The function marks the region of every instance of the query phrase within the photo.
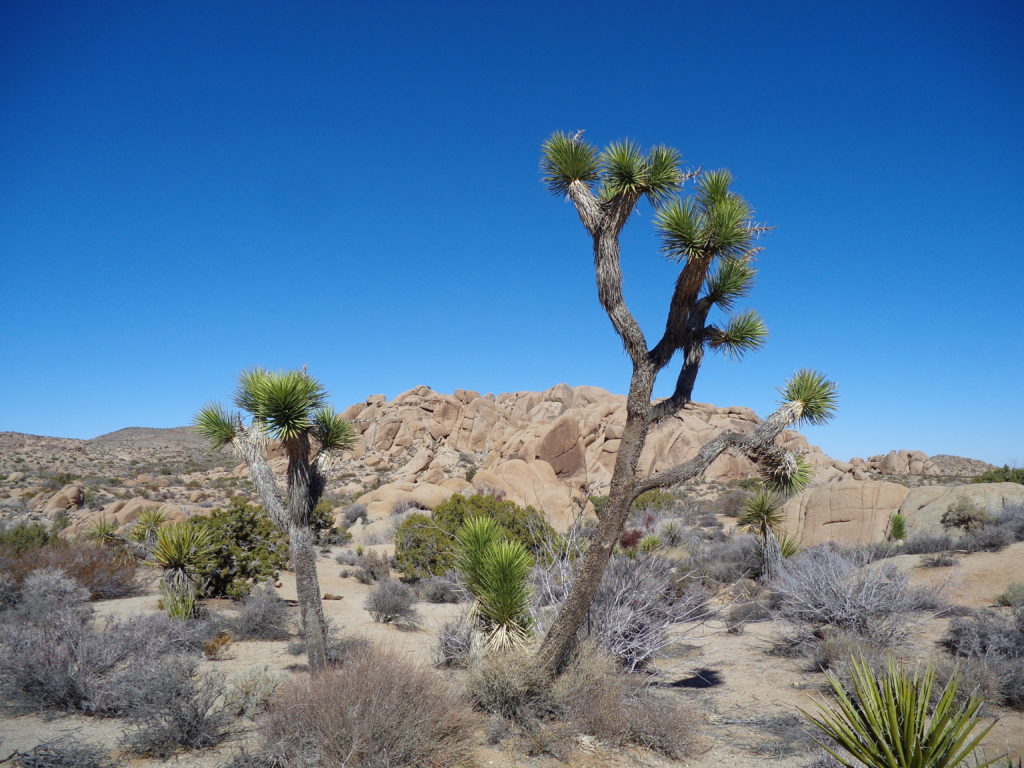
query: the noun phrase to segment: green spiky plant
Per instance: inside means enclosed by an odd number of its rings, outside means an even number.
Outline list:
[[[132,527],[128,533],[128,538],[133,542],[152,545],[155,541],[158,531],[167,520],[166,516],[157,508],[151,507],[141,511]]]
[[[706,352],[717,352],[734,359],[761,348],[767,339],[767,327],[756,312],[736,308],[751,292],[756,275],[755,260],[762,250],[757,241],[769,229],[755,221],[752,206],[733,190],[733,178],[727,170],[683,173],[679,151],[662,145],[645,151],[633,140],[614,142],[601,151],[583,139],[582,133],[553,133],[541,147],[542,180],[552,193],[571,202],[592,243],[598,298],[627,354],[632,366],[624,426],[606,502],[598,515],[598,526],[566,599],[541,644],[539,661],[551,676],[565,667],[634,500],[643,493],[698,478],[721,453],[734,450],[753,460],[768,488],[788,493],[806,486],[812,475],[806,459],[775,445],[783,430],[801,422],[819,424],[831,418],[836,406],[836,386],[820,373],[799,370],[782,389],[782,405],[750,434],[726,432],[705,443],[689,461],[646,476],[636,470],[650,430],[688,405]],[[661,243],[661,255],[679,265],[663,331],[657,341],[650,343],[623,296],[619,235],[643,199],[654,208],[653,222]],[[656,403],[651,400],[656,379],[673,360],[681,361],[672,394]],[[687,181],[694,182],[694,193],[684,198],[678,195]]]
[[[904,515],[896,513],[891,516],[890,523],[890,538],[895,541],[902,542],[906,537],[906,519]]]
[[[232,446],[246,463],[261,503],[273,523],[288,534],[301,618],[310,670],[318,674],[327,668],[327,627],[316,568],[315,534],[313,530],[314,510],[324,491],[333,458],[353,445],[356,438],[355,430],[327,405],[327,391],[303,370],[272,372],[257,368],[242,373],[234,399],[235,405],[251,417],[246,425],[242,415],[215,404],[204,407],[195,417],[195,428],[216,447]],[[287,455],[286,488],[280,488],[267,461],[266,449],[270,440],[278,440]]]
[[[196,585],[196,574],[206,563],[214,552],[214,542],[207,528],[182,522],[158,528],[150,554],[150,564],[164,570],[164,582],[170,587],[176,589],[193,589]]]
[[[89,540],[96,542],[105,546],[120,546],[123,542],[117,534],[118,525],[116,521],[103,515],[98,515],[84,532],[85,537]]]
[[[887,673],[877,676],[865,660],[853,658],[852,663],[852,690],[848,690],[834,674],[826,674],[837,703],[833,707],[819,702],[816,715],[800,710],[801,714],[830,739],[822,747],[844,766],[876,768],[953,768],[965,763],[994,725],[995,721],[978,729],[982,700],[972,695],[961,704],[956,704],[956,695],[962,680],[956,675],[949,680],[934,704],[935,674],[933,669],[910,673],[890,657]],[[996,760],[977,760],[977,768],[995,764]]]
[[[529,639],[532,626],[532,618],[530,614],[531,592],[529,581],[534,562],[533,558],[520,541],[506,537],[505,533],[493,519],[484,517],[472,517],[465,521],[457,534],[455,565],[467,589],[474,597],[471,614],[489,650],[504,651],[523,647]]]

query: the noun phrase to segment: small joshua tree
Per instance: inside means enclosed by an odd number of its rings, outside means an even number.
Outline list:
[[[288,534],[302,624],[310,670],[316,672],[324,670],[327,664],[327,629],[316,568],[317,555],[312,521],[313,511],[323,494],[333,455],[352,447],[355,440],[354,429],[327,405],[327,393],[316,380],[303,371],[269,372],[261,368],[242,373],[234,400],[235,405],[252,416],[247,426],[239,413],[228,411],[218,404],[205,406],[195,417],[195,427],[217,447],[231,445],[247,464],[260,501],[275,525]],[[282,490],[274,477],[266,457],[266,447],[270,439],[279,440],[287,455],[286,488]]]
[[[737,522],[740,528],[755,535],[760,542],[761,562],[761,581],[770,582],[778,572],[783,558],[779,537],[784,517],[781,507],[776,498],[770,491],[762,490],[747,502]]]
[[[552,193],[571,201],[592,242],[598,298],[630,360],[632,369],[624,425],[606,503],[598,516],[598,527],[568,596],[540,646],[540,662],[552,676],[565,667],[634,500],[645,492],[698,478],[724,451],[738,451],[756,462],[767,486],[774,490],[797,491],[810,481],[810,467],[803,458],[774,444],[784,429],[801,422],[822,423],[832,417],[836,404],[835,385],[817,371],[799,370],[782,389],[782,406],[748,435],[725,431],[702,446],[690,461],[647,476],[636,471],[649,432],[688,405],[706,351],[718,351],[737,358],[763,345],[768,332],[758,313],[749,310],[718,320],[715,313],[732,311],[738,300],[750,293],[756,273],[754,258],[761,250],[755,240],[768,229],[754,222],[752,207],[732,189],[732,176],[727,170],[684,174],[680,169],[680,154],[673,148],[658,145],[645,152],[633,141],[615,142],[601,151],[577,135],[556,132],[543,144],[541,162],[544,183]],[[624,300],[619,238],[622,230],[643,197],[655,208],[654,223],[662,242],[661,253],[681,265],[669,305],[664,332],[652,345]],[[672,395],[656,403],[651,400],[656,379],[674,358],[682,361]],[[684,200],[677,196],[685,181],[696,178],[696,192]]]

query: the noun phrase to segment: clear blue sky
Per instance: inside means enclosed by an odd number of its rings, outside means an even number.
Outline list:
[[[539,184],[538,146],[554,129],[583,130],[597,144],[623,137],[678,146],[688,166],[729,167],[761,220],[778,227],[765,242],[759,285],[744,307],[760,309],[773,333],[767,348],[739,363],[712,358],[701,372],[695,399],[771,411],[777,386],[798,366],[823,369],[841,385],[840,417],[808,436],[839,459],[905,447],[1024,464],[1024,302],[1021,276],[1024,158],[1024,9],[1020,2],[904,3],[478,3],[44,2],[0,3],[0,256],[3,260],[1,429],[86,438],[126,426],[180,426],[209,399],[227,399],[242,368],[309,366],[343,407],[372,393],[396,394],[416,385],[490,392],[543,389],[561,381],[626,391],[628,363],[595,299],[589,241],[570,206]],[[651,337],[660,330],[675,268],[658,257],[648,209],[642,209],[623,238],[627,296]]]

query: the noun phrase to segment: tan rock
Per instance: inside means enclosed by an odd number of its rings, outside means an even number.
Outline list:
[[[906,517],[908,534],[934,534],[942,532],[941,517],[951,504],[962,497],[992,515],[996,515],[1011,506],[1024,505],[1024,485],[1016,483],[979,483],[950,487],[934,486],[918,488],[911,491],[900,509],[900,513]]]
[[[786,533],[798,536],[802,545],[809,546],[831,541],[849,544],[881,541],[886,537],[891,515],[899,511],[909,492],[908,487],[890,482],[844,480],[844,481],[816,486],[790,500],[784,507]]]
[[[430,483],[418,483],[412,492],[411,499],[417,506],[427,509],[433,509],[446,500],[455,492],[453,489]]]

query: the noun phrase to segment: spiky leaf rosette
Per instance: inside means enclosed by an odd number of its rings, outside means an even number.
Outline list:
[[[749,257],[741,258],[728,258],[721,260],[717,269],[708,280],[706,298],[714,305],[727,312],[732,309],[737,299],[748,295],[753,286],[756,272]]]
[[[529,585],[534,559],[519,540],[506,539],[491,542],[485,550],[481,564],[480,579],[477,596],[479,615],[486,627],[488,646],[501,650],[523,645],[528,638],[532,622],[530,611],[532,593]]]
[[[555,132],[542,146],[541,167],[544,183],[553,194],[567,196],[571,184],[578,181],[588,185],[598,179],[600,164],[596,148],[577,137],[561,132]]]
[[[751,310],[731,317],[724,328],[711,327],[707,336],[707,344],[711,349],[722,352],[732,358],[739,359],[748,351],[755,351],[764,345],[768,335],[768,330],[763,320],[756,311]]]
[[[475,516],[465,520],[456,535],[456,550],[455,567],[468,591],[476,597],[480,591],[485,557],[489,546],[503,536],[502,528],[490,517]]]
[[[204,565],[214,553],[216,546],[211,533],[205,524],[198,524],[187,522],[181,522],[159,528],[150,553],[152,565],[164,569],[167,582],[176,588],[189,586],[195,579],[196,572]]]
[[[357,436],[353,426],[348,422],[344,421],[334,409],[325,406],[318,409],[314,412],[312,420],[312,433],[323,451],[330,453],[338,453],[350,449],[355,444]]]
[[[781,507],[773,493],[766,491],[761,491],[746,502],[737,523],[745,531],[755,533],[763,539],[772,531],[778,532],[784,520],[784,516]]]
[[[198,412],[193,421],[194,429],[209,441],[215,449],[230,445],[242,428],[241,420],[237,413],[232,413],[228,411],[219,404],[211,404],[204,407]]]
[[[116,533],[118,526],[116,520],[106,517],[106,515],[100,515],[94,519],[90,526],[85,531],[86,538],[104,545],[111,545],[119,543],[119,539]]]
[[[837,703],[832,707],[819,702],[817,714],[800,713],[830,739],[822,747],[846,767],[867,766],[871,768],[954,768],[964,763],[994,726],[995,721],[977,730],[982,699],[972,695],[958,705],[956,695],[961,683],[959,676],[953,676],[938,696],[934,696],[935,671],[929,667],[923,674],[919,669],[910,674],[890,657],[887,673],[877,676],[862,657],[852,659],[852,691],[830,672],[826,674]],[[996,763],[997,759],[976,762],[978,768]]]
[[[235,397],[236,405],[252,414],[254,421],[260,424],[273,437],[286,442],[297,439],[313,427],[313,413],[326,405],[326,392],[316,380],[302,371],[285,371],[271,372],[258,368],[242,373]]]
[[[160,509],[155,507],[151,507],[141,511],[134,524],[129,532],[129,538],[133,541],[140,543],[153,540],[160,528],[167,519]]]
[[[801,492],[807,488],[813,478],[813,468],[802,454],[786,452],[779,448],[779,455],[771,460],[765,461],[758,467],[763,484],[767,490],[774,492],[790,495]]]
[[[827,422],[833,418],[838,406],[837,385],[820,372],[809,369],[799,369],[780,390],[783,404],[795,406],[796,423],[819,425]]]

